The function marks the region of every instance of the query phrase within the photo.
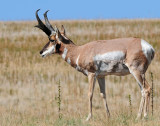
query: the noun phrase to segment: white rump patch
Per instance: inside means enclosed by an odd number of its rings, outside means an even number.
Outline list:
[[[45,51],[41,54],[41,56],[46,57],[48,55],[52,54],[55,50],[55,46],[54,45],[50,47]]]
[[[67,51],[67,48],[64,48],[64,51],[62,55],[62,58],[65,60],[67,53],[68,49]]]
[[[154,56],[154,52],[155,52],[152,46],[144,40],[142,38],[141,42],[142,50],[147,59],[149,63],[149,65]]]
[[[125,53],[121,51],[114,51],[112,52],[105,53],[103,54],[99,54],[94,57],[94,61],[119,61],[124,59],[125,57]]]

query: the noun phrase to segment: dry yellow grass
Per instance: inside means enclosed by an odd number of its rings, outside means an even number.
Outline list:
[[[47,126],[51,125],[60,126],[102,126],[106,125],[115,126],[119,126],[126,125],[131,126],[152,125],[156,126],[160,125],[160,98],[159,100],[160,92],[160,83],[159,85],[160,77],[160,64],[159,66],[160,58],[160,20],[101,20],[97,21],[52,21],[51,23],[60,27],[62,23],[65,26],[68,37],[79,45],[86,43],[93,40],[106,39],[110,39],[122,37],[140,37],[151,43],[154,47],[156,51],[156,55],[147,72],[146,77],[151,84],[150,72],[153,72],[154,80],[154,114],[152,117],[150,112],[148,121],[135,121],[136,113],[137,115],[141,95],[139,87],[134,78],[130,75],[124,77],[110,76],[106,77],[106,85],[107,99],[111,114],[111,119],[108,120],[105,115],[102,100],[99,94],[99,88],[96,84],[93,101],[93,119],[87,123],[83,122],[88,114],[88,101],[87,97],[88,85],[86,77],[72,68],[62,60],[60,56],[53,55],[44,59],[39,56],[39,52],[44,45],[48,40],[47,36],[41,31],[33,27],[37,22],[0,22],[0,126]],[[58,96],[58,86],[57,84],[60,79],[61,83],[61,96],[62,103],[61,107],[62,119],[58,120],[58,107],[57,102],[54,98]],[[128,95],[131,95],[132,108],[133,114],[130,113],[129,99]]]

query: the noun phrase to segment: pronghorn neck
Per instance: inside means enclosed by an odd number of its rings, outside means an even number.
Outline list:
[[[68,64],[72,65],[73,67],[73,63],[71,64],[71,61],[74,62],[75,59],[74,58],[75,52],[77,51],[75,51],[77,47],[76,45],[72,44],[61,44],[59,55],[60,54],[63,60],[64,59]]]
[[[61,54],[62,57],[66,62],[77,70],[81,72],[85,75],[89,75],[88,74],[87,68],[86,70],[84,66],[79,66],[80,53],[83,53],[79,50],[80,48],[80,46],[72,45],[74,44],[70,45],[66,44],[68,45],[62,45],[62,50],[63,50]]]

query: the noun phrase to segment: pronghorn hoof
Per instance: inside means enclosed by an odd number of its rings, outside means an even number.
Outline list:
[[[143,119],[144,121],[148,120],[148,116],[146,114]]]
[[[89,114],[86,120],[86,122],[90,120],[92,117],[92,116],[93,115]]]

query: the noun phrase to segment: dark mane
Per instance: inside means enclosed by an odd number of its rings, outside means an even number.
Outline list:
[[[64,36],[63,36],[61,41],[65,44],[74,44],[75,45],[72,40],[71,41],[68,37]]]

